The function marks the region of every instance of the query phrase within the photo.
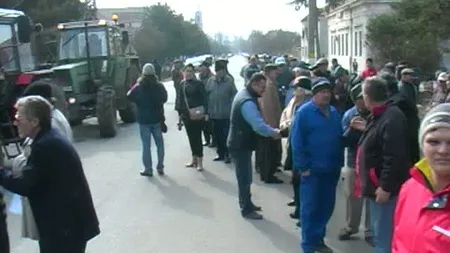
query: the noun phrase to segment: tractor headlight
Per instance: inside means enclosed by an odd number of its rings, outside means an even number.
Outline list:
[[[76,99],[72,97],[68,99],[68,103],[71,104],[75,104],[76,103]]]

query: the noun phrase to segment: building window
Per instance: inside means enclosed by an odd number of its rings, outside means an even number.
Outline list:
[[[363,45],[362,41],[363,43],[362,36],[362,31],[360,31],[359,34],[359,42],[360,52],[360,56],[362,56]]]
[[[353,44],[354,50],[354,56],[358,56],[358,32],[355,32],[354,35],[354,46]]]
[[[345,55],[345,39],[344,34],[341,34],[341,41],[342,41],[341,45],[342,49],[341,48],[342,52],[341,50],[342,54],[340,55]]]
[[[336,36],[338,37],[337,49],[338,49],[337,55],[341,55],[341,39],[340,35]]]
[[[330,38],[330,44],[329,42],[330,47],[330,51],[332,55],[334,54],[333,47],[333,40],[334,36],[332,35]]]
[[[349,37],[347,32],[345,35],[345,55],[348,56],[349,54]]]

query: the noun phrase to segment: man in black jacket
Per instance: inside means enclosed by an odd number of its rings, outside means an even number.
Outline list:
[[[362,195],[369,199],[369,204],[371,223],[374,235],[375,252],[380,253],[391,253],[391,242],[393,230],[393,217],[398,194],[401,186],[407,179],[410,165],[409,144],[408,136],[406,131],[407,125],[406,118],[400,109],[396,106],[391,106],[387,103],[388,95],[386,82],[380,78],[370,77],[365,80],[363,87],[363,95],[366,106],[371,112],[371,116],[368,121],[365,131],[360,139],[357,158],[357,170],[360,174]]]
[[[29,198],[30,203],[40,237],[39,245],[41,253],[84,253],[88,241],[100,233],[99,224],[94,207],[89,187],[83,171],[81,160],[73,146],[55,130],[51,128],[51,104],[40,96],[30,96],[19,99],[16,105],[17,110],[16,123],[20,137],[29,137],[33,139],[30,155],[21,177],[14,176],[8,169],[0,168],[0,185],[13,192]]]
[[[3,193],[0,190],[0,252],[3,253],[9,253],[10,249],[9,248],[9,240],[7,228],[6,219],[6,205],[5,205]]]

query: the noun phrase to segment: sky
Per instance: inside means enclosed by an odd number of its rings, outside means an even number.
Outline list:
[[[221,0],[125,0],[97,0],[97,8],[118,8],[148,6],[155,4],[159,2],[166,3],[178,13],[181,13],[188,20],[194,17],[195,13],[199,8],[202,12],[203,18],[203,28],[206,33],[212,35],[219,32],[223,33],[229,36],[240,36],[247,37],[252,30],[259,30],[265,32],[275,29],[280,29],[297,32],[301,32],[301,27],[300,20],[308,13],[304,8],[299,11],[295,11],[294,7],[286,4],[291,0],[273,0],[269,1],[257,0],[229,0],[225,1]],[[318,0],[318,6],[323,5],[325,0]]]

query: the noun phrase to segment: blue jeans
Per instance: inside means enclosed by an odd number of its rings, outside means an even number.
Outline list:
[[[238,186],[239,204],[241,211],[242,216],[248,215],[250,213],[254,211],[254,206],[251,200],[252,171],[251,160],[252,151],[248,150],[240,149],[242,150],[238,150],[230,151],[230,154],[235,167],[236,174]]]
[[[158,160],[157,169],[161,171],[164,167],[164,156],[165,152],[164,147],[164,142],[160,123],[155,124],[139,124],[140,133],[143,150],[142,151],[142,160],[146,171],[152,171],[153,166],[152,166],[151,143],[151,136],[153,136],[157,149]]]
[[[393,226],[394,214],[397,201],[397,197],[393,197],[387,202],[382,204],[378,203],[373,199],[369,199],[370,219],[371,227],[374,237],[375,253],[391,253],[391,245],[393,233]]]
[[[301,234],[302,238],[301,246],[304,252],[314,252],[321,245],[326,234],[326,227],[334,211],[336,195],[336,189],[340,174],[341,173],[312,173],[308,176],[301,177],[299,189],[300,201],[300,216],[302,224]]]

